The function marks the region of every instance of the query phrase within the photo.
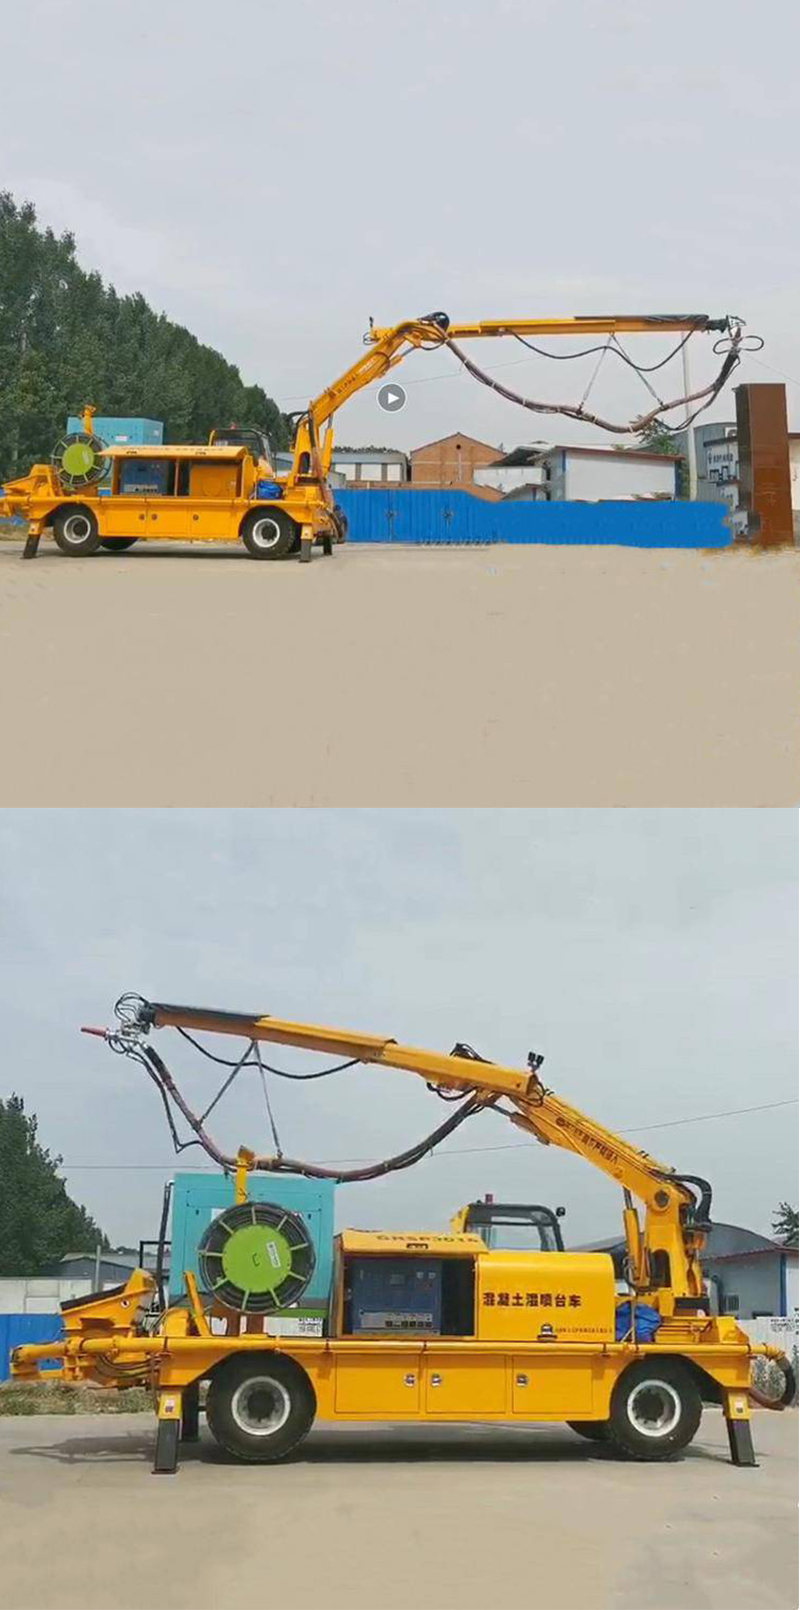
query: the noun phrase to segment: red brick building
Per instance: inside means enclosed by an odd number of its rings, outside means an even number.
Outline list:
[[[431,489],[444,489],[457,488],[489,500],[497,500],[500,494],[496,489],[476,484],[473,473],[476,468],[495,462],[501,454],[501,449],[458,432],[419,447],[410,453],[410,486]]]

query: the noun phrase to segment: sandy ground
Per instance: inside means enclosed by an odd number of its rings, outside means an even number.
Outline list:
[[[17,541],[0,544],[0,676],[5,695],[0,734],[5,765],[0,803],[7,805],[790,805],[800,800],[798,553],[767,555],[554,547],[464,549],[346,548],[311,563],[255,564],[234,548],[154,546],[83,560],[63,558],[46,538],[35,562],[23,563]]]
[[[696,1442],[679,1462],[650,1467],[620,1462],[562,1427],[331,1427],[314,1430],[294,1463],[271,1468],[223,1463],[205,1429],[174,1478],[150,1475],[154,1424],[148,1416],[0,1419],[1,1597],[8,1610],[202,1610],[237,1604],[268,1610],[596,1610],[792,1610],[797,1606],[796,1479],[797,1414],[755,1416],[758,1470],[732,1468],[721,1413],[707,1410]]]

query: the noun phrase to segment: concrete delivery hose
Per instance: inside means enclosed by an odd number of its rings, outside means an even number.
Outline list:
[[[751,1383],[749,1393],[751,1400],[762,1408],[779,1411],[790,1405],[795,1399],[797,1392],[797,1384],[795,1372],[792,1364],[785,1355],[775,1355],[769,1362],[776,1364],[782,1372],[784,1377],[784,1385],[782,1393],[776,1398],[769,1397],[758,1387]]]

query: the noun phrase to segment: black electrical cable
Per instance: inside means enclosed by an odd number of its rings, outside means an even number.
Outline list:
[[[159,1303],[159,1312],[163,1313],[166,1307],[164,1273],[165,1251],[170,1206],[173,1186],[171,1180],[165,1184],[162,1202],[162,1209],[158,1236],[156,1266],[155,1277]]]
[[[578,405],[552,404],[528,398],[506,386],[478,367],[450,337],[446,338],[444,343],[469,373],[481,383],[515,404],[538,413],[568,417],[584,423],[594,424],[607,431],[617,434],[639,434],[647,427],[656,422],[664,423],[662,416],[678,408],[688,408],[689,402],[698,402],[699,406],[672,429],[684,429],[713,403],[731,373],[740,361],[738,350],[738,336],[734,333],[730,348],[717,376],[709,385],[695,392],[668,402],[658,399],[656,407],[627,424],[615,423],[585,409],[583,402]]]
[[[493,1105],[495,1100],[469,1094],[456,1111],[435,1130],[402,1153],[363,1168],[344,1170],[306,1163],[298,1159],[274,1156],[254,1156],[248,1165],[253,1171],[298,1174],[311,1178],[329,1178],[341,1183],[371,1180],[413,1165],[424,1157],[475,1113]],[[178,1140],[170,1105],[171,1100],[195,1133],[197,1140],[186,1144],[200,1144],[221,1168],[232,1170],[238,1166],[238,1158],[224,1153],[204,1130],[202,1123],[187,1104],[161,1057],[151,1046],[142,1051],[123,1041],[118,1041],[114,1048],[145,1064],[149,1075],[159,1089],[176,1149],[184,1149]]]
[[[262,1061],[260,1065],[277,1076],[295,1081],[315,1080],[358,1065],[360,1059],[352,1059],[315,1072],[301,1074],[279,1069]],[[176,1024],[179,1034],[208,1059],[222,1066],[236,1069],[241,1066],[259,1066],[258,1060],[249,1058],[241,1062],[225,1059],[211,1052],[182,1027]]]
[[[109,1035],[107,1042],[116,1053],[128,1056],[142,1065],[157,1088],[163,1105],[175,1152],[179,1154],[185,1150],[202,1143],[200,1140],[181,1141],[178,1135],[166,1090],[160,1078],[151,1065],[148,1052],[141,1052],[132,1044],[115,1035]]]
[[[606,343],[569,353],[558,353],[547,351],[518,334],[514,338],[539,356],[556,361],[570,361],[601,352],[609,351],[619,357],[639,374],[656,372],[678,356],[696,331],[691,329],[684,336],[678,345],[664,358],[658,363],[648,366],[636,362],[622,347],[615,335]],[[719,343],[714,346],[715,353]]]

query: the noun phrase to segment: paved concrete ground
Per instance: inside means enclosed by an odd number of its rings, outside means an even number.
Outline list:
[[[800,800],[800,642],[797,582],[800,555],[549,547],[468,549],[346,548],[313,563],[255,564],[237,549],[152,545],[80,561],[62,557],[47,539],[34,563],[21,562],[19,542],[0,543],[0,684],[6,694],[0,728],[4,773],[0,805],[790,805]]]
[[[295,1462],[273,1468],[225,1464],[205,1430],[175,1478],[150,1475],[154,1425],[149,1416],[0,1418],[0,1598],[6,1610],[196,1610],[238,1605],[273,1610],[580,1610],[797,1610],[797,1414],[757,1414],[753,1423],[760,1469],[736,1469],[728,1463],[724,1423],[719,1411],[707,1411],[696,1442],[679,1462],[651,1467],[621,1462],[562,1427],[322,1427],[312,1433]]]

